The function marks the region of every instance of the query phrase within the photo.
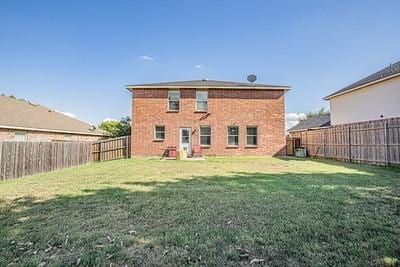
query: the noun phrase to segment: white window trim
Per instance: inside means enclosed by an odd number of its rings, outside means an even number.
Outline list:
[[[257,147],[259,144],[259,140],[258,135],[259,137],[258,130],[258,126],[253,125],[250,125],[246,126],[246,146],[251,147]],[[255,146],[254,144],[248,144],[248,142],[247,137],[249,136],[256,136],[256,142]],[[247,129],[249,128],[256,128],[256,133],[258,134],[254,135],[248,135],[247,133]]]
[[[154,128],[154,140],[159,141],[164,141],[166,138],[166,130],[165,125],[155,125]],[[161,139],[157,138],[157,127],[163,127],[164,129],[164,139]]]
[[[230,147],[239,147],[240,145],[240,127],[237,125],[229,125],[227,128],[227,146]],[[237,145],[233,145],[229,144],[229,137],[231,136],[237,136],[238,138],[238,143]],[[238,129],[238,134],[236,135],[230,135],[229,132],[229,128],[232,128],[235,127]]]
[[[207,112],[208,110],[208,90],[196,90],[196,101],[195,99],[196,105],[195,103],[196,107],[195,108],[196,112]],[[206,92],[207,94],[207,99],[206,101],[202,100],[198,101],[197,98],[197,93],[200,92]],[[206,102],[207,104],[207,109],[205,110],[199,110],[198,107],[198,102]]]
[[[202,147],[211,147],[212,141],[212,129],[210,125],[200,125],[199,128],[199,145]],[[205,145],[201,144],[201,137],[204,136],[210,136],[210,143],[209,145]],[[203,127],[209,127],[210,129],[210,135],[201,135],[201,128]]]
[[[167,101],[167,110],[171,112],[179,112],[180,110],[180,99],[181,97],[180,90],[168,90]],[[177,110],[172,110],[168,107],[170,106],[169,104],[170,102],[169,97],[169,93],[171,92],[177,92],[179,93],[178,108]],[[177,100],[173,100],[174,102]]]

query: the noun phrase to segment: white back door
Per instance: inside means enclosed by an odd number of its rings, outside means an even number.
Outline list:
[[[180,128],[180,149],[186,151],[188,155],[191,155],[191,128]]]

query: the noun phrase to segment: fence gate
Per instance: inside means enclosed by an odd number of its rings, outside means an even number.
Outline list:
[[[98,141],[92,143],[92,161],[104,161],[117,159],[128,158],[130,157],[130,150],[131,141],[130,143],[131,136],[126,136],[110,139]]]

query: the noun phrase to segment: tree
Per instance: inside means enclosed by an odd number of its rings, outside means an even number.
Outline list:
[[[314,111],[308,112],[306,115],[306,119],[313,117],[316,117],[328,114],[330,114],[330,111],[329,110],[325,110],[325,109],[323,106],[321,109]]]
[[[110,133],[112,137],[117,137],[129,135],[131,134],[131,120],[129,116],[128,116],[121,118],[121,120],[120,121],[112,120],[103,121],[99,126],[99,128],[106,131]]]
[[[117,128],[117,136],[123,136],[130,135],[131,133],[131,120],[129,116],[128,116],[121,118],[120,123]]]

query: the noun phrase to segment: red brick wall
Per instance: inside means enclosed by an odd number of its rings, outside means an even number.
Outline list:
[[[211,125],[211,148],[203,148],[203,154],[210,155],[281,155],[285,153],[284,99],[284,90],[266,90],[208,89],[208,113],[195,113],[195,89],[181,89],[180,108],[179,112],[167,112],[168,99],[168,89],[153,90],[135,89],[132,98],[132,155],[160,155],[167,146],[179,146],[179,128],[184,127],[192,127],[192,146],[199,145],[199,125]],[[231,125],[239,126],[239,148],[227,148],[227,127]],[[253,148],[246,147],[246,126],[258,126],[258,148]],[[165,125],[166,137],[164,141],[154,141],[154,129],[155,125]]]
[[[66,134],[60,133],[49,132],[33,131],[27,131],[7,129],[0,129],[0,141],[14,141],[15,139],[15,132],[26,132],[27,134],[27,141],[52,141],[56,140],[59,141],[95,141],[101,139],[97,136],[83,135],[71,134],[70,138],[66,138]]]

